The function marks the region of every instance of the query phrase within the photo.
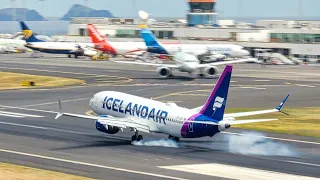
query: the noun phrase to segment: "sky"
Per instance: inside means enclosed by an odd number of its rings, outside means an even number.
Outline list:
[[[185,17],[186,12],[189,8],[187,4],[187,0],[41,0],[1,0],[0,8],[20,7],[24,7],[37,10],[42,15],[46,17],[61,17],[70,9],[72,5],[77,3],[80,4],[87,5],[92,8],[97,9],[106,9],[112,12],[114,16],[121,17],[136,17],[139,10],[143,10],[151,14],[151,17]],[[216,8],[221,17],[288,17],[292,16],[297,17],[311,17],[320,16],[320,0],[217,0]]]

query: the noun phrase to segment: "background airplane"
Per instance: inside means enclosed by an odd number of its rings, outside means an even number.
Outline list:
[[[88,24],[87,27],[88,27],[88,31],[92,41],[93,44],[94,42],[94,48],[99,50],[105,53],[115,55],[122,55],[126,57],[135,58],[142,55],[146,53],[147,47],[144,42],[113,42],[107,41],[105,37],[99,32],[95,25],[91,24]],[[163,42],[163,44],[174,44],[171,42],[172,43],[167,42]],[[158,56],[158,58],[163,58],[162,56]],[[178,43],[173,43],[176,44]]]
[[[159,76],[164,78],[173,77],[173,75],[172,71],[175,69],[181,72],[186,72],[190,74],[195,73],[199,73],[197,74],[201,77],[216,77],[216,74],[217,76],[219,69],[215,66],[220,65],[247,62],[251,62],[254,60],[250,59],[241,59],[228,61],[212,62],[213,63],[200,64],[200,63],[199,59],[195,56],[188,53],[182,52],[178,52],[174,54],[173,59],[175,63],[176,64],[170,64],[145,62],[129,61],[114,61],[112,62],[131,64],[142,65],[155,66],[159,68],[155,69]]]
[[[234,120],[237,117],[247,116],[275,112],[279,112],[287,99],[289,95],[274,109],[246,112],[240,113],[224,114],[232,72],[232,66],[227,65],[204,105],[199,108],[191,109],[184,108],[172,103],[165,103],[128,94],[112,91],[105,91],[95,94],[91,99],[89,104],[92,109],[98,116],[92,116],[68,113],[63,113],[60,99],[59,102],[59,112],[56,117],[56,119],[63,115],[67,116],[97,120],[95,122],[96,129],[104,133],[113,134],[117,133],[127,127],[136,133],[132,136],[132,141],[138,141],[143,139],[142,135],[139,135],[139,131],[149,133],[163,133],[169,135],[169,139],[177,141],[181,138],[198,138],[208,136],[212,137],[216,134],[229,128],[235,124],[240,124],[278,120],[275,119]]]
[[[141,25],[141,36],[145,42],[147,47],[147,51],[151,53],[172,55],[177,52],[184,52],[192,54],[196,56],[200,61],[204,60],[213,59],[211,60],[224,59],[225,57],[238,58],[245,58],[250,55],[249,51],[245,50],[242,46],[230,44],[163,44],[159,42],[154,34],[148,29],[143,25]]]
[[[143,54],[146,50],[146,48],[145,43],[141,42],[109,42],[105,39],[103,35],[100,34],[96,27],[92,24],[88,24],[87,27],[88,27],[88,31],[92,41],[94,44],[94,48],[99,50],[105,53],[115,55],[135,54],[138,55]]]
[[[94,49],[94,44],[90,43],[83,43],[63,42],[47,42],[38,38],[34,35],[32,31],[25,23],[21,21],[20,23],[21,27],[22,30],[26,40],[26,42],[25,46],[33,50],[46,53],[59,54],[65,54],[69,56],[70,58],[72,54],[76,58],[79,56],[92,56],[96,54],[97,53]]]

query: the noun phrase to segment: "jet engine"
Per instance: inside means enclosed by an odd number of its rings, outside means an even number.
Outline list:
[[[111,125],[105,126],[98,121],[96,121],[96,125],[95,125],[97,130],[105,133],[112,134],[117,134],[115,133],[119,132],[120,128],[119,128],[115,126],[109,126]]]
[[[208,77],[215,77],[216,75],[217,73],[218,75],[218,68],[213,66],[209,66],[209,67],[204,68],[204,74]]]
[[[223,131],[231,127],[231,125],[227,122],[220,121],[218,125],[218,129],[219,131]]]
[[[162,77],[167,78],[171,76],[171,72],[170,68],[166,67],[160,67],[155,71],[157,71],[159,76]]]
[[[85,52],[84,54],[85,51],[81,46],[77,44],[75,47],[76,48],[78,48],[74,51],[73,52],[73,53],[76,59],[78,56],[84,56]]]

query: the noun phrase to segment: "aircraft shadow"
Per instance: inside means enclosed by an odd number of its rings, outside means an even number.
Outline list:
[[[149,79],[154,80],[159,80],[163,81],[170,80],[176,80],[191,81],[199,78],[194,77],[180,76],[174,76],[174,78],[169,78],[153,77],[140,77],[134,78],[132,79],[141,80]]]
[[[72,146],[58,148],[50,149],[53,150],[66,150],[79,149],[90,148],[99,147],[103,147],[120,146],[131,145],[131,141],[123,140],[112,140],[110,141],[106,140],[104,141],[96,141],[91,143],[83,144]]]

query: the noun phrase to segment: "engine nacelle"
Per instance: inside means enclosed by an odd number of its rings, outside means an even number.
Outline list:
[[[213,66],[209,66],[209,67],[204,68],[204,72],[207,77],[215,77],[218,73],[218,68]]]
[[[218,125],[218,129],[219,131],[223,131],[231,127],[231,125],[227,122],[220,121]]]
[[[115,126],[105,126],[98,121],[97,120],[95,125],[97,130],[105,133],[112,134],[117,134],[115,133],[119,132],[120,128],[119,128]]]
[[[167,78],[171,76],[171,72],[170,68],[166,67],[158,67],[156,71],[157,71],[159,76],[162,77]]]

